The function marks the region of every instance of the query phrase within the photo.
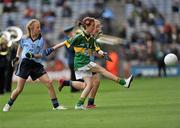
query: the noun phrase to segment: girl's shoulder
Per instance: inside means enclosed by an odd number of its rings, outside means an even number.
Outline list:
[[[73,41],[77,40],[75,41],[80,40],[84,37],[83,36],[82,34],[76,34],[75,36],[70,38],[69,40]]]
[[[83,37],[82,33],[78,33],[80,34],[77,34],[73,37],[75,38],[79,38]]]

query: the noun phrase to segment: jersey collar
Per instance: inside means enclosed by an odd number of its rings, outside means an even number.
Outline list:
[[[30,35],[29,39],[30,38],[34,43],[36,40],[40,40],[42,36],[42,34],[38,34],[40,35],[35,39],[33,40]]]

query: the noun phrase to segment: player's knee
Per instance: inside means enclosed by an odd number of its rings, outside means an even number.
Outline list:
[[[99,86],[100,85],[100,81],[98,80],[94,80],[93,82],[93,86]]]
[[[49,88],[53,86],[53,85],[52,82],[53,84],[52,80],[47,80],[46,83]]]
[[[84,82],[82,85],[83,90],[86,86],[86,83]]]
[[[105,68],[102,68],[102,66],[99,70],[99,71],[102,75],[105,71]]]
[[[84,88],[92,88],[93,86],[93,84],[86,84],[86,87]]]

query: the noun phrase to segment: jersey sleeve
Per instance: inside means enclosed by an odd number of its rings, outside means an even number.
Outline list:
[[[19,42],[20,47],[23,48],[23,38],[21,38]]]
[[[66,47],[69,48],[72,46],[75,46],[76,44],[79,40],[79,35],[75,35],[77,36],[67,39],[69,40],[64,41]]]

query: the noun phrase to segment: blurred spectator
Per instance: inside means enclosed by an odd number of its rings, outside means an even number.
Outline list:
[[[118,36],[121,38],[126,39],[127,35],[126,32],[127,34],[125,26],[121,26],[119,29]]]
[[[158,75],[159,77],[166,76],[166,66],[164,62],[164,58],[166,54],[165,53],[162,46],[161,47],[158,51],[157,49],[156,55],[156,59],[158,68]],[[162,76],[162,72],[163,70],[163,74]]]
[[[164,31],[166,38],[166,43],[172,43],[173,39],[172,41],[172,27],[170,23],[165,23],[164,27]]]
[[[148,58],[147,56],[147,62],[146,60],[147,64],[150,64],[154,62],[155,58],[154,57],[155,53],[154,49],[155,49],[154,45],[153,41],[154,43],[154,39],[151,33],[145,33],[147,34],[146,37],[145,41],[146,45],[146,50],[147,54]]]
[[[14,66],[13,68],[11,63],[12,61],[16,56],[16,53],[18,45],[18,43],[15,43],[9,48],[7,56],[6,70],[5,77],[6,75],[5,80],[5,87],[4,88],[5,92],[11,92],[12,88],[12,79],[14,70]]]
[[[35,10],[28,6],[24,6],[26,7],[22,10],[22,17],[20,21],[19,20],[20,23],[19,24],[24,31],[25,29],[24,25],[25,27],[27,23],[30,19],[31,19],[35,17]]]
[[[65,1],[67,0],[57,0],[56,2],[56,6],[59,7],[63,6]]]
[[[62,17],[72,17],[72,12],[73,14],[71,7],[72,6],[69,6],[67,2],[64,2],[63,6],[62,7]]]
[[[10,1],[5,1],[4,4],[3,12],[5,13],[16,12],[17,11],[17,7],[16,7],[14,2]]]
[[[8,50],[7,43],[8,43],[6,39],[2,37],[0,37],[0,95],[4,94],[5,82],[6,78],[5,80],[6,76],[7,61],[7,56]]]
[[[102,29],[103,33],[108,34],[112,34],[113,32],[112,24],[111,23],[111,19],[108,18],[104,18],[103,22],[102,23],[102,27],[103,25]]]
[[[42,17],[42,21],[41,19],[42,24],[42,28],[43,32],[48,33],[54,32],[54,26],[56,18],[56,15],[54,11],[50,10],[49,10],[45,12],[43,12]]]
[[[172,8],[172,12],[175,13],[179,13],[180,11],[180,2],[177,0],[173,2]]]
[[[42,4],[45,4],[50,5],[50,0],[42,0]]]
[[[94,2],[95,13],[102,15],[102,14],[104,10],[104,4],[102,0],[96,0],[95,4]]]

